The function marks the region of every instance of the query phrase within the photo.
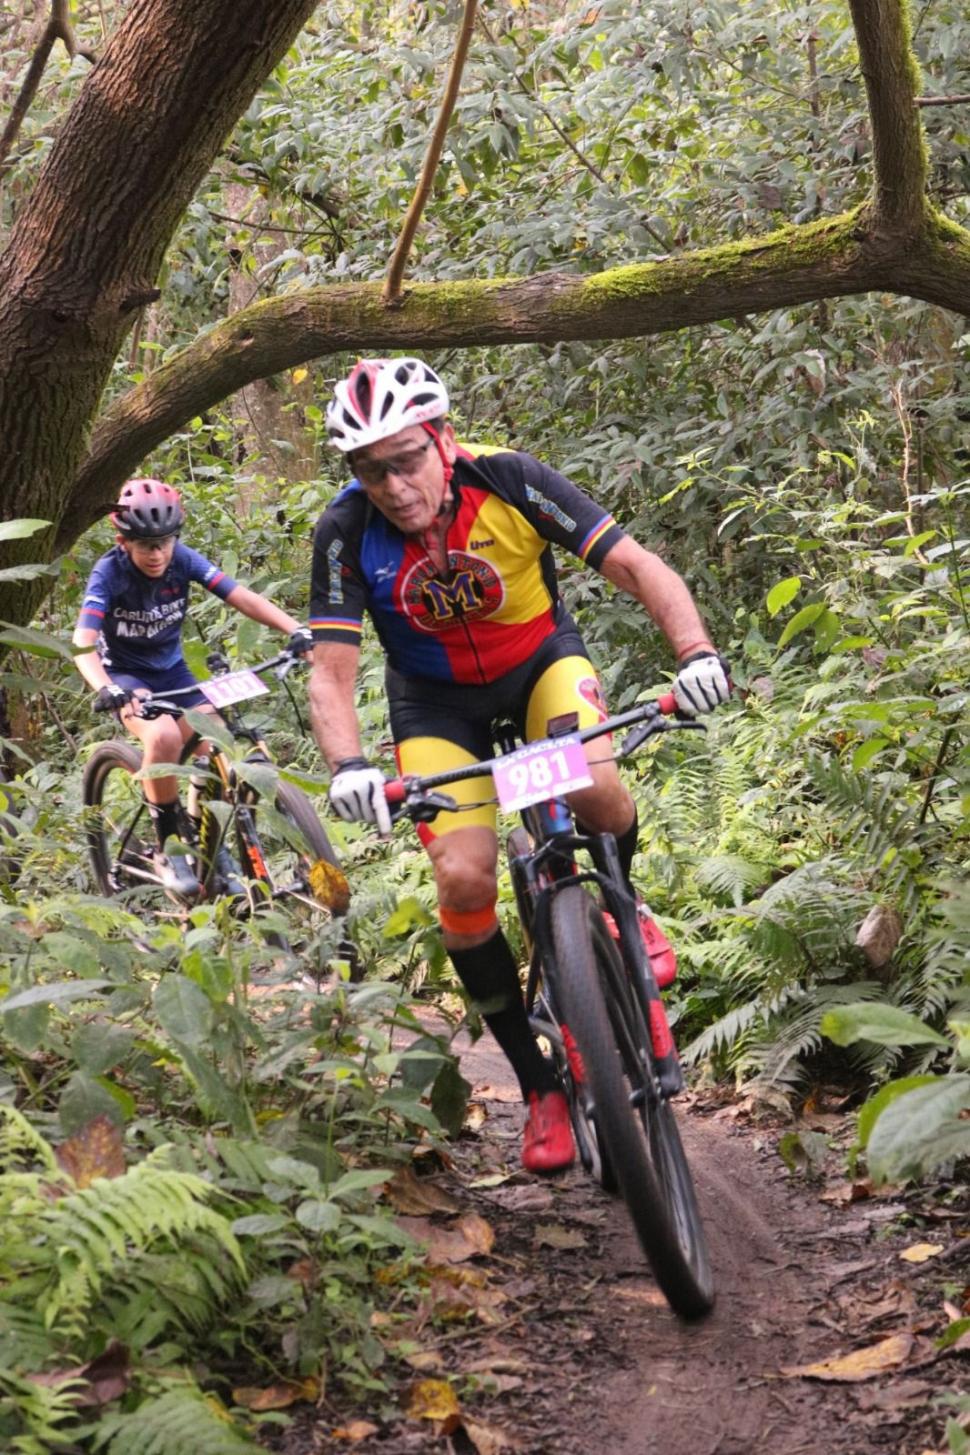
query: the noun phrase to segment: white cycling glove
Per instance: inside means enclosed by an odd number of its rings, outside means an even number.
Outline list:
[[[731,689],[728,663],[716,652],[697,652],[686,660],[679,669],[673,685],[673,691],[677,706],[681,712],[692,716],[707,713],[728,700]]]
[[[364,822],[376,824],[381,835],[389,835],[392,827],[390,811],[384,793],[384,776],[379,769],[368,764],[365,758],[351,758],[338,764],[329,789],[329,801],[337,815],[346,822]]]

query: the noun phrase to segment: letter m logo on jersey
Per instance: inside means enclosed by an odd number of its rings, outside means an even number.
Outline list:
[[[429,611],[437,621],[443,622],[475,613],[481,602],[481,592],[471,572],[464,571],[455,574],[449,583],[434,579],[425,582],[422,589],[422,595]]]

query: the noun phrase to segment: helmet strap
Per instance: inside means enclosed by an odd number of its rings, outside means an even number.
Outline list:
[[[453,463],[447,458],[440,435],[429,422],[424,422],[421,427],[433,440],[442,465],[444,477],[444,494],[435,518],[440,519],[451,512],[455,503],[451,485],[454,469]]]

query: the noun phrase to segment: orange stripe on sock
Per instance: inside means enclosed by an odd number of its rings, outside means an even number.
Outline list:
[[[439,917],[442,927],[451,933],[463,935],[477,934],[497,926],[498,922],[494,903],[481,909],[469,911],[455,911],[439,905]]]

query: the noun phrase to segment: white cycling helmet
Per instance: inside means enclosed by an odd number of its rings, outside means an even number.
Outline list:
[[[423,424],[448,413],[449,401],[445,386],[431,367],[416,358],[359,360],[346,379],[337,383],[334,398],[327,407],[326,422],[331,443],[345,454],[391,436],[413,425]]]

